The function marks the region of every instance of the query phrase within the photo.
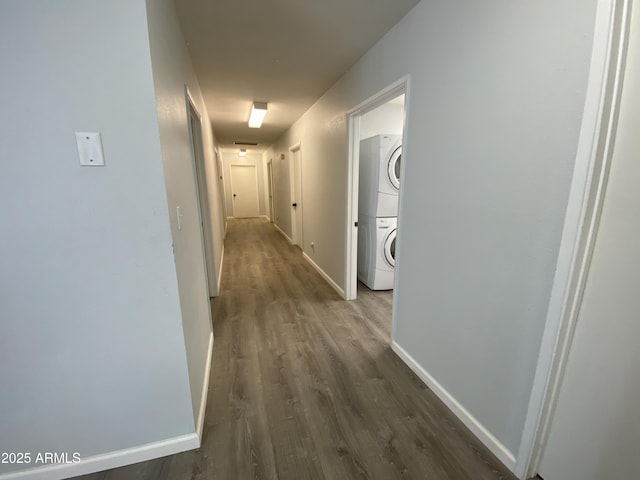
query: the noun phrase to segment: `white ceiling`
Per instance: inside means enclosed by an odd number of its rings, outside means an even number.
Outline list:
[[[320,97],[339,77],[420,0],[175,0],[176,8],[211,119],[216,137],[221,146],[231,146],[234,141],[258,142],[260,151],[272,143]],[[268,113],[261,129],[250,129],[246,126],[252,101],[268,102]]]

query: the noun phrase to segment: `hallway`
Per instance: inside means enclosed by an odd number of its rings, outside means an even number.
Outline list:
[[[514,478],[458,421],[390,349],[391,292],[375,293],[361,287],[357,301],[345,302],[302,257],[299,249],[288,244],[272,225],[262,219],[230,220],[225,246],[221,296],[212,301],[215,335],[212,370],[202,448],[193,451],[77,478],[88,480],[164,479],[169,480],[208,479],[382,479],[510,479]]]

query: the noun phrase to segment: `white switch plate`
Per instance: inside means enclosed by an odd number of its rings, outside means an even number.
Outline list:
[[[75,132],[79,157],[81,166],[104,166],[104,158],[102,148],[101,137],[99,132]]]

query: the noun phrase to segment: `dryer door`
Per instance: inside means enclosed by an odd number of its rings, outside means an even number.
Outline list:
[[[388,160],[387,167],[387,172],[389,180],[396,190],[399,190],[400,184],[400,172],[402,152],[402,145],[398,145],[393,151]]]
[[[393,228],[389,233],[386,238],[384,244],[384,256],[386,261],[391,267],[395,267],[396,240],[396,233],[397,229]]]

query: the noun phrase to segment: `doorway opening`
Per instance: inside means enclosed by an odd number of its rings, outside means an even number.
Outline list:
[[[349,141],[348,172],[348,197],[347,218],[345,300],[351,300],[357,298],[359,280],[371,290],[392,290],[398,267],[396,247],[401,228],[402,180],[404,168],[402,153],[406,143],[406,103],[409,87],[409,77],[406,76],[379,92],[348,112]]]
[[[196,189],[198,216],[203,255],[203,265],[205,272],[206,287],[209,297],[214,297],[218,295],[218,288],[217,273],[214,262],[214,250],[212,234],[211,213],[206,175],[201,119],[202,118],[194,103],[188,88],[185,85],[185,92],[189,135],[192,157],[192,167]]]
[[[575,397],[571,389],[576,383],[575,378],[567,381],[566,375],[584,375],[578,355],[581,349],[589,349],[588,339],[602,338],[593,329],[579,340],[575,339],[579,316],[593,314],[593,305],[605,304],[589,298],[588,283],[600,281],[598,274],[592,279],[590,270],[599,234],[601,216],[605,207],[610,209],[616,207],[616,198],[608,208],[605,199],[618,128],[619,115],[624,105],[625,72],[632,55],[627,58],[633,33],[631,0],[606,0],[597,6],[592,56],[582,123],[555,275],[524,429],[514,471],[518,478],[524,479],[536,475],[579,475],[574,457],[567,455],[556,456],[558,463],[544,459],[558,442],[550,442],[554,428],[561,428],[553,422],[565,422],[565,427],[578,416],[588,411],[583,405],[578,413],[570,409],[558,410],[561,390],[566,389],[564,402]],[[571,452],[593,457],[597,449],[597,442],[585,448],[586,444],[578,439],[571,446]],[[625,378],[621,368],[617,368],[615,382]],[[595,431],[598,425],[587,418],[587,427]],[[598,357],[590,358],[591,364],[601,368]],[[607,450],[619,452],[623,451],[615,445]],[[615,248],[616,254],[621,255],[624,250]],[[587,320],[581,319],[582,324],[587,328]],[[599,267],[606,264],[601,257]],[[585,297],[591,303],[583,305]],[[612,386],[601,382],[597,386]],[[608,276],[607,281],[611,283],[613,276]],[[626,197],[618,193],[618,198]],[[577,347],[577,353],[571,352]]]
[[[273,163],[271,158],[267,164],[267,179],[268,197],[269,219],[272,224],[275,220],[275,208],[273,192]]]
[[[291,213],[292,235],[292,244],[299,246],[304,252],[303,229],[303,211],[302,172],[301,144],[298,143],[289,147],[290,157],[290,171]]]

